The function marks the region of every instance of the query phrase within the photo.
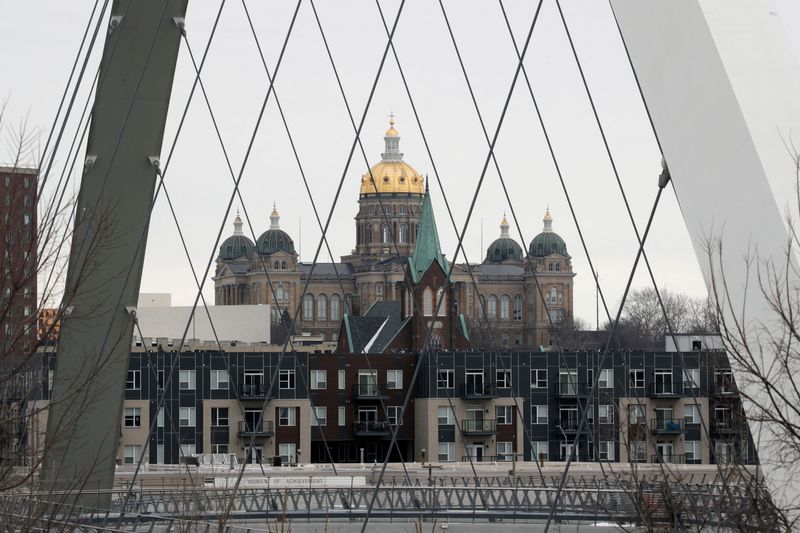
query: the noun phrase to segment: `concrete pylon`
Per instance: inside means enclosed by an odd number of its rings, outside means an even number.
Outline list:
[[[762,342],[766,366],[775,355],[763,336],[774,331],[776,315],[759,288],[758,269],[771,263],[791,287],[798,287],[795,254],[787,260],[788,232],[782,215],[796,179],[794,163],[786,142],[800,130],[800,70],[776,6],[771,0],[610,0],[677,194],[679,204],[707,285],[728,297],[725,320],[741,320],[752,347]],[[750,421],[761,465],[776,503],[794,500],[800,492],[798,465],[784,461],[773,428]],[[734,369],[734,377],[745,396],[760,398],[764,391]],[[709,254],[709,246],[722,244],[722,251]],[[753,412],[753,404],[744,402],[745,412]],[[796,216],[798,206],[791,206]]]
[[[133,323],[130,310],[136,307],[159,159],[181,35],[175,18],[184,19],[188,0],[114,0],[102,58],[75,219],[64,297],[65,315],[61,326],[48,422],[42,478],[45,488],[65,493],[52,499],[65,505],[78,504],[85,509],[108,508],[109,498],[91,492],[111,488],[113,483],[131,343]],[[139,388],[148,386],[147,376],[140,376]]]

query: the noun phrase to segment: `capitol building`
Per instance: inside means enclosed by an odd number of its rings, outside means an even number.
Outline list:
[[[301,305],[295,332],[322,336],[327,341],[337,341],[343,314],[362,315],[377,301],[400,301],[407,280],[405,267],[415,248],[423,201],[428,192],[426,180],[416,169],[404,161],[399,146],[400,136],[393,118],[384,136],[385,148],[380,161],[362,176],[355,222],[355,248],[338,263],[301,263],[290,234],[281,229],[279,212],[273,207],[270,227],[254,242],[242,233],[242,222],[237,213],[234,223],[234,233],[220,245],[214,280],[216,305],[273,304],[273,321],[292,316]],[[553,220],[548,209],[544,216],[542,229],[525,250],[509,235],[509,224],[503,215],[498,238],[489,245],[481,264],[458,264],[453,267],[451,311],[464,316],[471,339],[488,347],[496,344],[504,348],[545,347],[551,344],[550,323],[562,324],[572,318],[574,273],[565,242],[552,228]],[[425,236],[438,246],[438,236],[434,225],[433,236]]]

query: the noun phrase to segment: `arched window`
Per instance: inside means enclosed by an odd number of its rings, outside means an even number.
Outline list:
[[[554,304],[554,303],[558,303],[559,299],[559,293],[557,287],[554,286],[550,288],[549,295],[549,303]]]
[[[502,295],[500,301],[500,316],[501,320],[508,320],[510,316],[510,297],[507,295]]]
[[[317,296],[317,320],[327,320],[327,297],[323,294]]]
[[[285,302],[287,299],[286,292],[282,284],[278,283],[274,290],[275,294],[274,295],[274,302]]]
[[[488,298],[487,313],[489,319],[497,319],[497,299],[496,295],[491,294]]]
[[[447,316],[447,306],[448,304],[447,299],[447,295],[444,291],[444,289],[439,289],[437,296],[437,301],[436,305],[438,306],[438,316]]]
[[[400,224],[398,234],[399,232],[399,243],[404,244],[408,242],[408,228],[406,224]]]
[[[310,294],[306,294],[303,299],[303,319],[309,321],[313,321],[314,315],[314,297]]]
[[[433,316],[433,293],[431,288],[426,288],[423,293],[423,316]]]
[[[552,263],[548,263],[548,271],[554,271],[554,264]]]
[[[278,270],[279,268],[279,261],[275,260],[277,261],[274,261],[273,266],[274,270]]]
[[[391,242],[390,233],[390,229],[388,224],[383,224],[382,229],[382,243],[387,244]]]
[[[330,321],[339,321],[341,317],[340,302],[341,304],[340,296],[336,294],[331,296],[330,305]]]
[[[560,263],[556,263],[555,265],[555,269],[556,271],[560,271],[561,269],[561,265]]]
[[[376,288],[376,300],[379,301],[383,301],[383,285],[377,283]]]
[[[433,350],[437,350],[441,349],[442,345],[442,340],[438,333],[434,332],[431,336],[430,341],[430,348]]]
[[[513,318],[516,322],[522,320],[522,295],[518,294],[514,296],[513,303]]]
[[[287,261],[285,260],[284,259],[281,263],[281,269],[283,270],[287,270]]]

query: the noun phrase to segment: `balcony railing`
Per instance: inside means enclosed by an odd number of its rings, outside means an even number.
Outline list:
[[[648,388],[648,397],[653,398],[673,398],[681,396],[681,392],[674,383],[670,381],[671,382],[660,382],[651,383]]]
[[[684,464],[686,463],[686,454],[657,454],[651,456],[651,462],[654,463]]]
[[[353,423],[353,434],[357,437],[371,437],[369,436],[379,437],[388,436],[390,433],[390,425],[388,421],[358,421]]]
[[[659,418],[650,420],[650,428],[653,433],[664,434],[678,434],[685,431],[685,419],[682,418],[678,419],[670,419]]]
[[[256,424],[252,422],[248,423],[247,421],[239,421],[238,426],[238,433],[239,437],[249,437],[254,435],[257,437],[270,437],[274,435],[274,422],[261,420],[259,424]]]
[[[483,419],[479,420],[465,419],[461,421],[462,423],[462,432],[466,435],[491,435],[496,433],[496,420],[492,419]]]
[[[581,383],[577,382],[573,383],[569,382],[559,382],[557,387],[556,392],[559,397],[571,397],[586,396],[589,394],[590,386],[586,383]]]
[[[713,421],[713,428],[716,432],[723,433],[734,433],[739,431],[740,427],[739,425],[735,423],[733,419],[718,419]]]
[[[267,390],[266,386],[262,383],[257,383],[255,384],[245,384],[241,385],[239,391],[239,395],[240,399],[264,399],[266,396]]]
[[[561,428],[564,432],[576,432],[578,429],[579,421],[577,418],[568,417],[559,419],[559,424]]]
[[[385,384],[369,383],[359,383],[353,385],[352,390],[353,399],[362,400],[371,400],[388,399],[387,387]]]
[[[480,457],[470,456],[462,456],[461,459],[462,462],[469,462],[471,457],[472,462],[512,462],[515,455],[517,461],[525,461],[525,455],[518,453],[506,453],[508,454],[491,455],[489,456],[485,455]]]
[[[465,383],[462,389],[462,398],[467,399],[489,399],[497,397],[496,387],[490,384],[472,383]]]

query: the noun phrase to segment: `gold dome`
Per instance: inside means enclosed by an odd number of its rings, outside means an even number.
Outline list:
[[[366,173],[361,180],[360,194],[376,194],[376,190],[382,194],[387,193],[405,193],[424,194],[424,179],[413,167],[401,160],[380,161],[371,168],[371,173],[375,180],[377,187],[370,182],[370,173]]]
[[[394,114],[390,115],[390,120],[389,122],[390,126],[385,133],[386,138],[387,137],[394,137],[399,136],[399,132],[395,129],[394,125],[395,123],[394,118]]]

